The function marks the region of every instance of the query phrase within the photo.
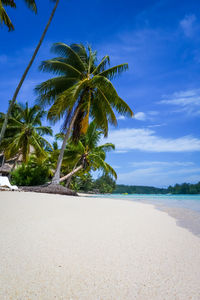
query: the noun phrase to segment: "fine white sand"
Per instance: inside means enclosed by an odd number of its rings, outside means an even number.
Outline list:
[[[75,197],[30,193],[8,192],[0,192],[0,299],[28,300],[36,299],[49,300],[53,299],[74,300],[148,300],[179,300],[200,300],[200,238],[194,235],[185,229],[177,226],[175,219],[149,205],[125,201],[97,198]]]

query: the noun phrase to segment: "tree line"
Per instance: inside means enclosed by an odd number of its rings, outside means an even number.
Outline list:
[[[113,193],[121,194],[125,193],[130,194],[200,194],[200,182],[199,182],[196,184],[185,183],[181,184],[175,184],[174,186],[170,186],[167,188],[159,188],[148,186],[143,186],[125,185],[116,185],[116,187],[113,191]]]

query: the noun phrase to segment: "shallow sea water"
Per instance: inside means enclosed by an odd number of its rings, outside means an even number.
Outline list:
[[[156,208],[166,212],[177,220],[178,225],[188,229],[194,234],[200,237],[200,195],[166,195],[150,194],[152,195],[140,194],[127,195],[119,194],[107,194],[105,195],[96,195],[96,197],[100,197],[125,200],[132,201],[136,201],[149,204],[153,204]]]

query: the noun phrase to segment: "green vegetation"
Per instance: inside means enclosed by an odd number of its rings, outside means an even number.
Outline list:
[[[10,101],[7,113],[5,115],[4,121],[1,127],[0,136],[0,146],[4,137],[7,126],[8,120],[15,103],[20,90],[32,65],[41,46],[54,15],[60,0],[51,0],[56,3],[55,4],[49,19],[40,39],[27,66],[17,86],[11,101]],[[13,26],[9,18],[6,13],[4,8],[2,4],[7,5],[14,7],[16,6],[14,0],[0,0],[0,19],[1,23],[5,23],[8,27]],[[34,0],[25,0],[26,4],[32,9],[36,12],[36,5]]]
[[[188,184],[190,183],[177,184],[172,187],[173,186],[169,186],[167,190],[168,190],[168,193],[177,194],[200,194],[200,182],[196,183],[198,184]]]
[[[81,192],[99,193],[103,194],[108,193],[112,193],[115,187],[115,182],[110,175],[107,174],[103,175],[97,179],[95,180],[94,181],[90,173],[86,173],[85,175],[77,176],[75,176],[72,180],[70,184],[70,187],[75,190]]]
[[[117,193],[121,194],[125,193],[132,194],[164,194],[168,193],[167,190],[167,189],[162,188],[158,188],[146,186],[141,186],[123,185],[116,185],[116,187],[113,193]]]
[[[167,187],[169,188],[158,188],[146,186],[141,186],[121,185],[116,185],[116,187],[113,193],[124,194],[122,193],[135,194],[200,194],[200,182],[196,184],[182,183],[184,184],[177,184],[172,187],[172,186]]]
[[[30,154],[34,152],[38,158],[44,159],[48,155],[44,148],[51,148],[50,143],[42,135],[52,135],[52,129],[48,126],[42,126],[42,120],[45,116],[46,112],[36,105],[30,108],[28,107],[28,103],[24,104],[16,104],[12,110],[11,115],[9,119],[5,138],[3,140],[0,146],[0,150],[3,151],[6,159],[17,158],[15,159],[19,161],[20,155],[23,162],[27,162]],[[0,115],[0,124],[2,124],[6,115],[2,113]]]
[[[42,162],[38,160],[33,156],[34,157],[30,157],[30,158],[26,164],[24,163],[20,166],[14,171],[12,173],[12,184],[14,184],[20,186],[32,186],[41,185],[45,183],[49,180],[51,173],[50,167],[47,162]]]
[[[57,75],[57,76],[46,81],[37,86],[36,90],[39,95],[39,101],[40,105],[52,105],[48,113],[48,119],[54,123],[65,116],[64,124],[63,126],[65,134],[59,156],[55,173],[53,179],[53,183],[59,183],[61,166],[67,142],[71,134],[74,142],[78,141],[81,134],[86,134],[89,123],[89,117],[94,120],[98,128],[102,130],[105,136],[107,136],[108,130],[108,124],[118,125],[114,110],[120,114],[132,116],[132,111],[126,103],[120,98],[111,82],[113,78],[120,74],[128,68],[128,64],[123,64],[116,66],[107,68],[110,64],[110,60],[109,56],[104,56],[98,65],[97,60],[97,55],[96,51],[92,51],[91,47],[87,48],[80,44],[72,44],[71,46],[61,43],[57,43],[53,45],[52,50],[59,56],[55,58],[42,62],[40,69],[46,72],[50,72]]]
[[[115,113],[132,116],[132,112],[128,105],[119,97],[111,82],[114,77],[128,68],[127,64],[107,68],[110,63],[109,57],[105,56],[98,65],[96,52],[92,51],[90,47],[86,48],[82,45],[74,44],[70,46],[60,43],[54,45],[54,50],[62,57],[43,62],[41,66],[41,70],[52,71],[59,75],[39,85],[36,89],[39,95],[39,105],[30,106],[14,103],[9,114],[0,113],[0,122],[1,132],[6,120],[7,128],[3,139],[0,144],[0,150],[4,157],[2,162],[9,161],[12,165],[12,181],[18,185],[41,185],[53,179],[53,183],[61,183],[76,190],[111,193],[115,186],[116,172],[106,161],[106,153],[116,148],[112,143],[99,144],[102,136],[107,136],[109,123],[117,126],[117,120]],[[46,135],[52,135],[52,128],[41,123],[46,118],[50,121],[55,122],[65,116],[63,129],[55,136],[56,140],[52,144],[46,139]],[[103,175],[96,181],[91,178],[90,171],[100,171]],[[47,113],[42,108],[47,104],[51,105]],[[58,141],[59,137],[62,142],[61,150]]]

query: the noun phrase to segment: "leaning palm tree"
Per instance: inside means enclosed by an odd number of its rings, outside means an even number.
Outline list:
[[[117,180],[117,175],[115,171],[109,164],[105,162],[106,156],[106,152],[116,149],[113,143],[107,143],[102,145],[98,145],[103,131],[98,130],[94,120],[89,126],[86,134],[81,136],[77,144],[73,142],[73,139],[70,140],[67,146],[65,151],[64,156],[62,167],[63,169],[69,166],[73,166],[73,170],[66,175],[60,178],[60,182],[64,181],[71,178],[75,173],[82,171],[83,173],[98,170],[102,170],[106,174],[111,174]]]
[[[16,8],[16,5],[15,0],[0,0],[0,21],[2,25],[3,23],[8,27],[9,31],[14,30],[14,27],[8,15],[7,14],[5,9],[4,6],[9,6],[13,8]],[[37,13],[37,9],[36,4],[34,0],[24,0],[29,8],[35,12],[36,13]]]
[[[30,154],[34,152],[38,158],[44,159],[43,158],[47,157],[47,153],[45,152],[45,148],[51,148],[50,143],[42,135],[52,135],[52,129],[47,126],[42,126],[42,119],[45,115],[45,113],[39,106],[35,105],[29,109],[27,102],[26,105],[15,104],[15,111],[12,111],[11,115],[9,119],[6,135],[2,142],[0,146],[0,150],[4,152],[6,159],[9,159],[15,157],[17,161],[21,154],[22,158],[22,161],[26,163],[28,160]],[[6,116],[2,112],[0,120]]]
[[[57,75],[57,76],[42,83],[35,89],[39,94],[39,101],[40,105],[52,105],[48,114],[48,119],[54,122],[65,116],[64,125],[65,135],[58,160],[56,171],[53,178],[52,183],[59,184],[60,174],[60,170],[67,141],[72,133],[73,139],[77,141],[81,133],[87,132],[89,116],[94,119],[99,128],[103,130],[105,136],[107,136],[108,130],[108,124],[110,123],[116,126],[117,122],[115,111],[120,114],[132,116],[132,111],[125,101],[120,98],[111,82],[112,79],[117,75],[128,69],[128,64],[123,64],[112,67],[109,67],[110,63],[110,58],[106,55],[97,65],[97,53],[92,51],[89,46],[87,50],[83,45],[76,44],[68,45],[61,43],[57,43],[53,45],[52,50],[60,56],[43,62],[39,68],[43,71],[51,72]]]
[[[7,113],[5,116],[4,122],[0,133],[0,145],[2,141],[2,140],[4,137],[8,121],[8,119],[14,104],[17,98],[18,94],[25,79],[28,73],[28,72],[32,65],[38,52],[43,41],[47,31],[50,25],[56,10],[60,0],[51,0],[56,3],[55,4],[49,19],[42,35],[36,48],[30,61],[23,74],[15,91],[12,99],[10,102]],[[28,3],[33,5],[34,1],[35,0],[24,0]],[[14,3],[13,2],[12,0],[6,0],[10,3],[10,2]],[[3,1],[4,0],[0,0],[1,1]]]

